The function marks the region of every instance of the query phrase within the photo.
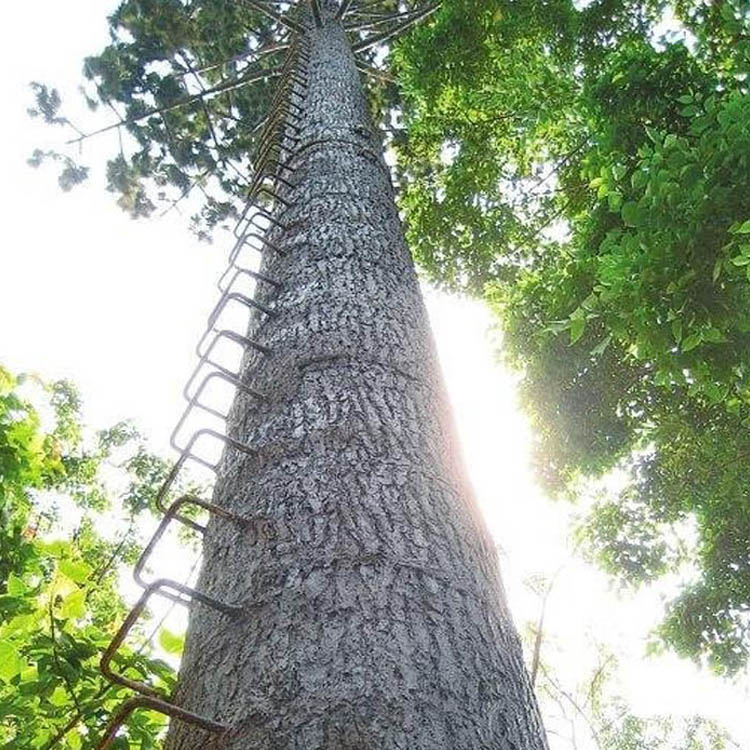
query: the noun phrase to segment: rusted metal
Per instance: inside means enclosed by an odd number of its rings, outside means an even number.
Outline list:
[[[240,276],[245,275],[257,281],[266,283],[278,290],[282,287],[282,283],[258,271],[241,266],[236,265],[232,263],[227,268],[220,278],[218,285],[222,292],[231,287]],[[269,354],[270,350],[266,351],[268,348],[258,344],[252,344],[250,345]],[[234,275],[225,286],[223,285],[224,279],[234,270]]]
[[[269,240],[263,235],[260,235],[254,232],[245,232],[239,237],[230,257],[230,262],[237,258],[236,257],[242,245],[246,245],[260,252],[262,250],[250,244],[249,240],[252,239],[258,240],[263,244],[267,246],[279,255],[283,256],[287,253],[277,245]]]
[[[228,731],[230,727],[215,721],[186,710],[166,700],[150,696],[141,695],[125,700],[109,723],[104,734],[96,745],[96,750],[109,750],[119,730],[133,712],[139,709],[153,710],[173,718],[198,726],[207,731],[218,734]]]
[[[154,533],[142,552],[134,568],[133,574],[135,580],[141,587],[146,588],[150,585],[144,578],[142,574],[148,559],[165,532],[172,520],[186,517],[179,513],[182,506],[193,505],[206,510],[211,514],[244,526],[247,522],[245,518],[222,507],[191,494],[186,494],[174,501],[167,510]],[[167,592],[162,593],[168,598],[176,600],[175,596]],[[200,526],[201,530],[205,531],[205,527]]]
[[[207,374],[203,379],[195,392],[190,398],[187,405],[170,436],[170,445],[176,450],[181,452],[185,449],[177,443],[177,437],[184,424],[192,411],[196,407],[226,422],[229,416],[200,401],[200,397],[207,386],[214,379],[222,379],[247,395],[251,396],[257,400],[264,400],[265,396],[246,385],[237,377],[230,373],[216,370]]]
[[[266,355],[271,354],[271,349],[249,338],[229,329],[219,329],[215,334],[204,354],[200,356],[199,361],[183,388],[183,395],[186,400],[190,400],[192,396],[191,391],[193,384],[204,364],[235,378],[239,378],[240,372],[231,370],[221,363],[211,358],[210,356],[215,347],[223,340],[227,340],[237,344],[244,350],[252,348]]]
[[[100,670],[110,681],[124,686],[144,695],[165,699],[161,692],[147,683],[132,679],[113,670],[112,662],[118,650],[146,607],[152,594],[159,594],[188,608],[193,601],[197,601],[228,616],[233,617],[241,615],[244,611],[242,607],[225,603],[176,581],[164,577],[147,585],[142,595],[130,611],[102,656],[100,663]],[[167,589],[166,594],[161,589]]]

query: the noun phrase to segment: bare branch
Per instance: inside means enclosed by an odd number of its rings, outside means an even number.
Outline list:
[[[420,9],[400,13],[384,14],[367,14],[372,16],[368,19],[360,22],[356,22],[349,26],[345,26],[347,31],[357,31],[392,22],[411,19],[409,18],[420,13]]]
[[[267,16],[286,28],[299,34],[304,33],[304,28],[300,25],[286,16],[279,13],[267,7],[262,3],[257,0],[235,0],[241,4]]]
[[[342,0],[341,4],[340,4],[335,16],[336,19],[339,19],[346,15],[349,9],[352,4],[353,0]]]
[[[358,61],[356,63],[357,69],[361,72],[384,81],[391,83],[397,83],[396,79],[386,74],[385,72],[367,65]]]
[[[199,75],[235,62],[239,62],[251,56],[255,56],[255,58],[249,62],[254,63],[271,56],[276,53],[288,49],[289,44],[274,44],[267,47],[262,47],[256,50],[249,50],[219,62],[195,69],[189,66],[189,69],[179,74],[179,77],[183,77],[191,73]]]
[[[371,47],[385,42],[403,33],[405,30],[427,17],[440,8],[441,3],[439,1],[429,5],[422,9],[417,11],[409,18],[392,29],[383,32],[355,43],[352,47],[354,53],[363,51]]]

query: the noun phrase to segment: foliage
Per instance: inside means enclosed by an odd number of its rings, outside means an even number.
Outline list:
[[[0,568],[0,746],[4,748],[93,748],[112,711],[128,692],[110,685],[99,672],[99,660],[126,611],[119,589],[120,562],[132,564],[139,551],[135,519],[149,505],[143,498],[152,497],[154,476],[139,469],[148,454],[137,433],[125,422],[98,433],[92,446],[81,425],[79,396],[69,383],[57,382],[47,386],[36,378],[12,375],[0,367]],[[175,680],[172,668],[154,655],[141,629],[138,646],[121,648],[117,666],[139,679],[149,678],[168,690]],[[128,727],[129,745],[124,737],[118,740],[120,747],[154,748],[165,720],[158,714],[137,711]],[[115,456],[123,466],[128,489],[122,502],[115,501],[104,477]],[[104,528],[111,528],[115,535],[103,535]]]
[[[203,194],[199,212],[193,218],[193,229],[205,239],[213,227],[234,214],[247,183],[247,155],[253,146],[273,88],[273,77],[260,78],[260,73],[272,74],[279,64],[281,52],[261,57],[259,50],[274,38],[272,21],[231,0],[208,0],[198,3],[184,3],[177,0],[124,0],[109,20],[112,42],[99,54],[86,58],[84,68],[87,101],[93,110],[104,104],[110,120],[114,114],[120,150],[107,164],[107,188],[118,196],[118,204],[134,218],[150,216],[159,204],[170,208],[186,198],[195,190]],[[36,105],[29,112],[52,124],[72,124],[59,113],[63,104],[57,89],[34,82]],[[37,150],[29,161],[34,167],[51,158],[64,164],[61,184],[67,188],[87,177],[89,171],[66,154]],[[254,86],[242,86],[242,81],[259,76]],[[77,128],[77,142],[84,142],[86,135]]]
[[[719,672],[734,673],[746,664],[750,653],[750,390],[750,128],[748,10],[740,0],[719,3],[595,2],[582,8],[573,3],[480,2],[471,14],[462,0],[451,0],[435,24],[420,30],[398,48],[396,58],[405,96],[406,143],[398,152],[411,245],[431,278],[450,287],[484,296],[501,316],[506,357],[523,372],[522,399],[535,429],[537,473],[550,492],[574,495],[583,477],[599,477],[615,467],[629,475],[628,487],[599,502],[579,534],[590,556],[623,581],[634,586],[654,580],[683,562],[695,572],[670,606],[660,632],[663,641],[683,655],[709,661]],[[668,9],[684,22],[659,40],[656,26]],[[679,542],[672,529],[694,524],[695,543]],[[443,66],[429,66],[439,47]]]

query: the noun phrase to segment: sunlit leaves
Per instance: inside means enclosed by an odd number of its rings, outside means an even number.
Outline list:
[[[112,494],[99,476],[102,463],[114,455],[131,454],[135,442],[138,455],[145,455],[138,434],[124,423],[102,432],[92,446],[80,424],[80,398],[70,383],[60,382],[46,386],[36,379],[17,377],[0,368],[0,509],[4,520],[0,533],[0,745],[9,748],[46,748],[81,710],[81,724],[72,723],[59,742],[62,748],[92,748],[112,710],[123,700],[126,691],[111,687],[99,672],[99,657],[111,638],[113,625],[124,616],[124,605],[119,593],[120,560],[132,560],[136,545],[132,525],[117,529],[115,542],[101,537],[99,509],[113,506]],[[168,691],[173,685],[171,667],[150,657],[150,649],[133,652],[127,644],[120,652],[140,673],[153,674]],[[130,737],[137,737],[141,747],[155,747],[164,719],[146,712],[134,719]],[[45,433],[36,404],[53,413],[55,422]],[[75,527],[62,532],[60,505],[66,508],[65,520],[78,516]]]

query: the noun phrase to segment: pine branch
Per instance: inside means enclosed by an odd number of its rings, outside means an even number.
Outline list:
[[[347,31],[357,31],[384,24],[396,21],[407,20],[421,11],[413,10],[400,13],[386,14],[372,14],[371,20],[362,21],[345,27]]]
[[[355,43],[352,47],[354,53],[363,51],[371,47],[385,42],[399,35],[413,25],[427,17],[440,8],[441,3],[439,1],[429,5],[422,9],[414,12],[414,15],[399,24],[394,28]]]
[[[356,67],[360,72],[390,83],[397,83],[396,79],[386,74],[385,72],[367,65],[357,60]]]
[[[190,73],[199,75],[230,64],[241,61],[251,56],[258,56],[250,62],[255,63],[273,55],[278,52],[288,50],[289,44],[274,44],[268,47],[262,47],[256,50],[249,50],[226,59],[220,62],[207,65],[203,67],[195,69],[188,66],[189,69],[179,74],[179,77],[184,77]]]
[[[286,16],[279,13],[267,7],[262,3],[257,0],[234,0],[241,4],[271,18],[284,27],[299,34],[303,34],[305,30],[301,25],[290,19]]]
[[[271,70],[259,71],[226,81],[199,93],[191,95],[169,105],[162,107],[153,108],[142,114],[109,125],[75,139],[68,141],[69,144],[78,143],[88,138],[125,126],[138,122],[146,118],[156,115],[160,115],[186,105],[199,101],[203,101],[204,97],[223,92],[234,90],[250,83],[267,78],[276,77],[281,74],[281,68],[277,67]]]

